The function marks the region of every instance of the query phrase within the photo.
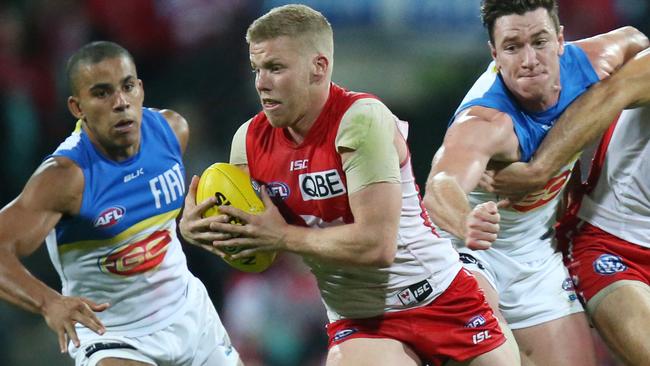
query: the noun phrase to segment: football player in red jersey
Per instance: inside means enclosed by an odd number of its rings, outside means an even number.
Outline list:
[[[333,63],[333,36],[330,23],[318,12],[304,5],[289,5],[273,9],[253,22],[247,32],[251,63],[262,111],[241,126],[233,139],[230,162],[244,169],[267,189],[260,190],[267,209],[260,215],[250,215],[232,207],[219,207],[224,214],[203,219],[200,214],[216,202],[213,198],[195,205],[196,178],[192,181],[181,222],[181,232],[190,242],[222,255],[224,246],[242,247],[243,251],[231,257],[243,257],[259,251],[284,251],[301,255],[316,277],[330,322],[327,328],[329,339],[328,365],[441,365],[450,359],[472,365],[519,365],[518,356],[510,349],[473,276],[463,270],[449,240],[437,237],[422,206],[412,171],[406,142],[407,124],[397,119],[383,103],[370,94],[350,92],[331,82]],[[228,215],[242,219],[247,225],[228,225]]]

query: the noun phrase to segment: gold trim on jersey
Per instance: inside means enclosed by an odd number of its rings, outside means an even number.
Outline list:
[[[58,250],[61,255],[76,250],[91,250],[97,248],[108,246],[112,246],[121,243],[130,238],[134,237],[144,230],[154,227],[162,227],[163,225],[171,220],[175,220],[180,211],[180,208],[175,210],[155,216],[151,217],[132,226],[115,236],[111,238],[93,240],[89,240],[73,242],[58,245]]]

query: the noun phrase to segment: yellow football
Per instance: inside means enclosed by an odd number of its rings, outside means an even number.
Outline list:
[[[226,163],[215,163],[207,168],[201,175],[197,190],[196,199],[197,205],[212,196],[216,197],[217,204],[204,212],[204,218],[219,214],[218,206],[230,205],[251,214],[261,214],[264,210],[264,205],[254,189],[250,178],[244,171],[233,165]],[[230,265],[239,270],[247,272],[261,272],[267,269],[274,261],[277,252],[259,252],[255,255],[234,260],[223,259]],[[224,251],[229,254],[235,254],[241,250],[233,247],[230,251],[227,247]],[[243,224],[239,219],[232,217],[230,223]]]

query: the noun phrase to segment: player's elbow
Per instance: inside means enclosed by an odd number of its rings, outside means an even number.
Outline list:
[[[650,42],[647,36],[636,28],[632,26],[626,26],[613,31],[616,32],[620,32],[625,42],[623,45],[624,60],[628,60],[634,57],[636,54],[650,46]]]
[[[633,44],[634,42],[637,52],[649,47],[650,46],[650,42],[647,36],[642,32],[636,28],[632,26],[626,26],[622,28],[626,35],[626,38],[630,39]]]

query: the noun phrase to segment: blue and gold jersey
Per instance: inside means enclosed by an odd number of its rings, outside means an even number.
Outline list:
[[[472,106],[482,106],[495,109],[509,115],[513,123],[514,131],[518,139],[522,161],[529,161],[552,126],[569,105],[599,79],[585,52],[576,45],[565,44],[564,52],[560,59],[560,73],[561,91],[557,104],[541,112],[532,112],[524,110],[509,91],[492,63],[474,84],[463,100],[455,115]],[[541,190],[530,193],[520,201],[508,208],[499,210],[501,218],[498,236],[491,249],[507,252],[509,257],[516,257],[522,261],[531,261],[546,258],[555,252],[551,231],[556,221],[556,212],[564,189],[571,175],[574,159],[554,176]],[[487,192],[477,188],[467,196],[472,207],[488,201],[499,202],[499,197],[493,193]],[[452,237],[456,247],[464,247],[464,242]]]
[[[564,52],[560,59],[560,73],[561,91],[557,104],[542,112],[533,112],[527,111],[521,107],[507,88],[492,62],[489,68],[477,81],[467,94],[454,114],[452,122],[459,113],[472,106],[482,106],[495,109],[508,114],[512,120],[519,142],[522,161],[529,161],[548,131],[567,107],[593,84],[600,80],[583,50],[577,46],[565,43]]]
[[[124,161],[117,162],[106,157],[98,151],[83,130],[78,129],[61,144],[50,157],[68,157],[81,168],[85,179],[82,202],[79,214],[75,216],[64,216],[48,236],[46,241],[51,258],[61,278],[64,295],[86,297],[98,303],[109,302],[111,307],[98,315],[109,331],[131,335],[146,334],[166,326],[185,304],[185,293],[190,275],[176,232],[176,218],[183,203],[185,188],[182,154],[178,140],[168,123],[159,112],[144,108],[143,113],[139,153]]]

